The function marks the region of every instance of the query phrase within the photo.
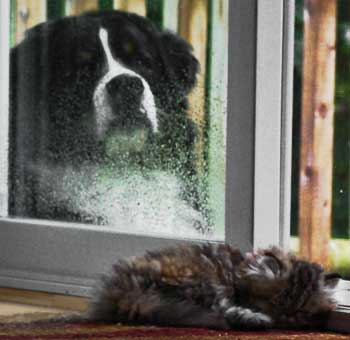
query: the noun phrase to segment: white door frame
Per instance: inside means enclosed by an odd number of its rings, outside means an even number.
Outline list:
[[[291,119],[293,52],[294,0],[230,0],[229,19],[228,113],[227,132],[226,211],[226,242],[243,250],[274,244],[288,247],[289,239],[290,199]],[[108,268],[118,257],[134,255],[145,250],[187,241],[194,241],[159,236],[139,235],[112,232],[110,228],[56,222],[9,218],[0,218],[0,286],[12,287],[87,296],[91,293],[91,288],[97,276]],[[0,159],[7,159],[8,111],[8,77],[9,3],[2,0],[0,4],[0,66],[2,76],[0,80]],[[0,183],[0,195],[7,195],[6,183]],[[2,178],[6,178],[7,164],[1,164]],[[5,203],[0,208],[3,213],[7,209]]]

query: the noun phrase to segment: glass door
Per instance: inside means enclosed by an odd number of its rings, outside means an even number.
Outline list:
[[[229,243],[244,250],[269,243],[283,244],[288,228],[288,184],[285,180],[289,162],[285,154],[289,125],[280,123],[289,114],[285,83],[290,83],[287,66],[281,66],[288,47],[288,18],[293,9],[290,2],[272,2],[213,0],[143,1],[61,0],[34,1],[15,0],[1,2],[1,46],[8,46],[1,55],[1,66],[6,76],[2,79],[0,153],[0,250],[0,281],[2,285],[82,295],[88,295],[96,277],[120,256],[131,256],[149,249],[184,242],[212,241]],[[272,94],[265,82],[266,74],[271,75]],[[267,128],[268,116],[274,128]],[[266,46],[270,38],[273,46]]]

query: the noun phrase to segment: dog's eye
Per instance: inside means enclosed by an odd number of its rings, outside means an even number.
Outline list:
[[[95,57],[93,53],[88,51],[80,51],[78,55],[79,60],[84,63],[88,62],[92,62],[93,61]]]

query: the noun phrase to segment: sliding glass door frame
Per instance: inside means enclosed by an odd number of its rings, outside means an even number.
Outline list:
[[[293,40],[294,1],[284,0],[229,0],[229,32],[227,130],[225,242],[244,250],[273,244],[288,247],[289,241],[291,148]],[[146,250],[187,242],[203,242],[198,240],[152,235],[137,235],[115,232],[110,228],[48,221],[11,218],[0,218],[0,286],[54,292],[88,297],[95,281],[118,258],[142,253]],[[1,72],[0,113],[1,130],[0,135],[0,159],[7,159],[8,111],[9,11],[9,1],[0,1],[0,39],[1,44],[0,61]],[[1,164],[2,178],[6,178],[8,169],[7,164]],[[6,183],[1,183],[0,194],[6,196]],[[2,212],[7,207],[1,206]]]

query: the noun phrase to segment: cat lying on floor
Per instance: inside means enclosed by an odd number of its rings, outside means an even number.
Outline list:
[[[332,292],[339,279],[338,274],[325,274],[319,265],[303,261],[275,247],[244,255],[238,250],[226,245],[205,245],[187,245],[150,252],[143,256],[120,261],[115,264],[111,273],[102,280],[102,285],[92,304],[87,318],[91,320],[116,323],[143,324],[188,327],[204,327],[218,329],[250,329],[283,328],[322,328],[329,312],[336,308],[336,303],[332,296]]]

